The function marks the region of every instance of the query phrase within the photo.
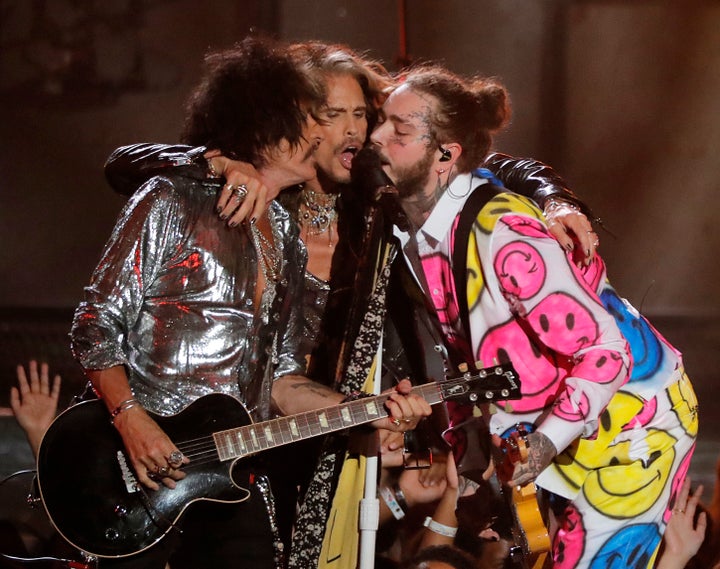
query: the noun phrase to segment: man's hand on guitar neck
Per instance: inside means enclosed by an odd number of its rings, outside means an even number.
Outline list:
[[[513,460],[513,465],[512,472],[506,473],[508,486],[523,486],[535,480],[544,469],[548,467],[558,452],[551,440],[544,434],[536,431],[523,437],[525,440],[525,447],[523,450],[523,460]],[[493,438],[496,445],[500,446],[504,443],[501,438],[494,435]]]

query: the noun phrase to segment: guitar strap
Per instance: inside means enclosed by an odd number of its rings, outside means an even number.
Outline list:
[[[466,338],[469,344],[471,339],[469,320],[469,309],[467,301],[467,256],[470,233],[479,213],[492,198],[503,191],[501,182],[486,169],[477,169],[474,174],[490,179],[490,183],[484,184],[476,188],[468,198],[460,214],[453,236],[452,267],[455,286],[455,291],[462,327]]]

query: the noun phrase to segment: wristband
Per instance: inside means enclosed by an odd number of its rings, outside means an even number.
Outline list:
[[[437,534],[448,537],[455,537],[459,528],[453,527],[442,524],[432,519],[429,515],[424,521],[423,525],[431,531]]]
[[[395,498],[397,502],[404,511],[408,511],[409,507],[403,492],[400,487],[397,481],[393,486],[393,491],[395,495]]]
[[[135,398],[131,398],[123,401],[114,409],[111,412],[111,423],[114,424],[115,418],[123,412],[131,408],[139,405],[139,402]]]
[[[396,499],[396,498],[391,489],[386,487],[380,487],[380,493],[385,503],[391,512],[393,516],[396,520],[400,520],[405,517],[405,512]]]

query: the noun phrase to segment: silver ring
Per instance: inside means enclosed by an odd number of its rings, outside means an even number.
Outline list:
[[[155,471],[158,476],[163,477],[167,476],[169,473],[169,468],[165,466],[156,466]]]
[[[236,197],[238,201],[243,201],[246,197],[248,193],[248,187],[244,184],[239,184],[236,186],[231,185],[228,187],[232,189],[232,194]]]
[[[396,418],[392,418],[391,421],[392,424],[396,426],[399,426],[400,424],[400,420]]]
[[[182,464],[183,460],[183,455],[180,451],[176,450],[171,452],[167,459],[168,463],[170,467],[175,469],[179,468]]]
[[[411,423],[411,419],[405,418],[403,418],[402,421],[404,423]]]

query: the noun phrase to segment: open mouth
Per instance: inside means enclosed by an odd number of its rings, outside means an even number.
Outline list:
[[[359,150],[359,147],[355,146],[348,146],[344,148],[340,154],[340,161],[344,168],[345,168],[349,171],[352,165],[352,160]]]

